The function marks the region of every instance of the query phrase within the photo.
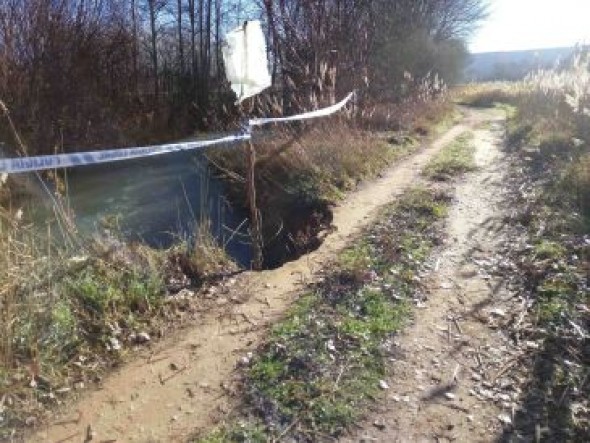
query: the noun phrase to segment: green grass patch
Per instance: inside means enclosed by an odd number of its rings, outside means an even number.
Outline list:
[[[89,384],[95,381],[110,367],[118,364],[134,344],[132,333],[146,332],[153,337],[153,327],[163,321],[161,314],[165,293],[164,280],[153,270],[110,264],[99,259],[87,261],[83,269],[69,272],[47,285],[28,290],[38,295],[31,296],[21,288],[17,288],[13,300],[7,300],[2,318],[11,318],[10,322],[2,325],[3,340],[2,357],[0,364],[0,384],[5,397],[12,400],[4,408],[0,425],[0,439],[9,437],[16,429],[17,435],[27,428],[27,421],[40,419],[50,409],[56,405],[56,390],[71,389],[79,381]]]
[[[449,145],[442,150],[436,157],[431,160],[424,170],[424,175],[432,179],[443,181],[448,180],[463,173],[475,170],[476,166],[474,160],[475,147],[473,143],[473,133],[469,132],[465,132]]]
[[[541,259],[551,259],[556,260],[561,258],[566,254],[566,250],[560,243],[546,239],[543,239],[537,243],[534,248],[534,254],[536,258]]]
[[[181,317],[179,306],[168,295],[174,291],[169,284],[173,279],[187,281],[190,277],[195,284],[217,272],[224,256],[214,251],[214,245],[197,236],[191,248],[180,245],[169,251],[155,250],[138,244],[130,245],[111,237],[89,240],[82,251],[76,248],[78,254],[62,245],[54,244],[51,237],[47,238],[0,207],[0,296],[0,396],[4,402],[0,407],[0,439],[20,437],[32,423],[38,424],[46,417],[48,411],[67,398],[67,392],[74,391],[80,381],[89,387],[113,367],[118,365],[136,348],[158,338],[163,326],[178,323]]]
[[[426,189],[416,189],[407,193],[398,203],[384,211],[380,221],[367,230],[355,245],[343,251],[334,265],[334,271],[321,283],[311,287],[294,305],[280,322],[274,326],[265,344],[257,350],[248,369],[244,370],[243,404],[238,417],[231,417],[225,425],[198,441],[204,442],[227,441],[265,441],[279,436],[313,440],[342,435],[348,427],[364,415],[368,408],[380,395],[379,382],[388,376],[387,359],[391,351],[387,345],[388,340],[402,328],[411,314],[412,297],[417,285],[415,277],[435,244],[439,242],[438,223],[446,214],[446,197]]]

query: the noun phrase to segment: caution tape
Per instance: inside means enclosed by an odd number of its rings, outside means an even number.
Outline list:
[[[356,93],[352,92],[344,99],[335,105],[318,110],[300,114],[286,117],[272,118],[261,118],[249,120],[249,125],[252,127],[275,123],[280,123],[305,120],[329,116],[341,110],[353,97]]]
[[[251,139],[251,133],[227,136],[219,139],[196,141],[141,147],[73,153],[0,159],[0,173],[18,173],[79,166],[112,162],[146,157],[182,151],[201,149],[216,145],[234,143]]]
[[[347,97],[337,104],[318,110],[293,116],[277,118],[266,118],[250,119],[243,134],[232,135],[216,139],[149,146],[73,153],[12,158],[0,158],[0,173],[18,173],[105,163],[134,159],[183,151],[201,149],[220,144],[230,144],[252,139],[251,131],[253,127],[262,126],[267,124],[306,120],[328,116],[341,110],[355,95],[352,91]]]

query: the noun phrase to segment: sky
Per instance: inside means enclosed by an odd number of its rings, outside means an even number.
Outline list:
[[[471,52],[510,51],[524,49],[535,49],[572,46],[576,43],[583,42],[590,43],[590,0],[488,0],[490,5],[490,15],[474,35],[469,46]]]

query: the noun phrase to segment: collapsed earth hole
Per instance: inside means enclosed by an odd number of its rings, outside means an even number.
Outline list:
[[[264,246],[263,251],[263,269],[275,269],[290,261],[295,260],[306,254],[315,250],[321,246],[326,235],[333,230],[333,214],[331,206],[328,202],[319,200],[314,202],[294,201],[290,205],[281,207],[274,211],[268,211],[267,220],[263,227]]]

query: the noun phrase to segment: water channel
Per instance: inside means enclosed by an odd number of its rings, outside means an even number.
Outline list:
[[[240,265],[247,267],[250,262],[250,247],[248,243],[246,215],[231,206],[224,196],[224,185],[212,175],[207,160],[202,154],[191,152],[178,152],[169,154],[104,164],[77,167],[69,169],[65,175],[68,203],[75,215],[76,226],[82,235],[94,235],[108,219],[109,226],[116,224],[123,238],[130,241],[140,241],[157,248],[166,248],[177,242],[190,239],[198,223],[207,222],[215,238]],[[48,216],[46,209],[37,208],[35,219],[39,221]],[[34,182],[35,178],[28,177]]]

